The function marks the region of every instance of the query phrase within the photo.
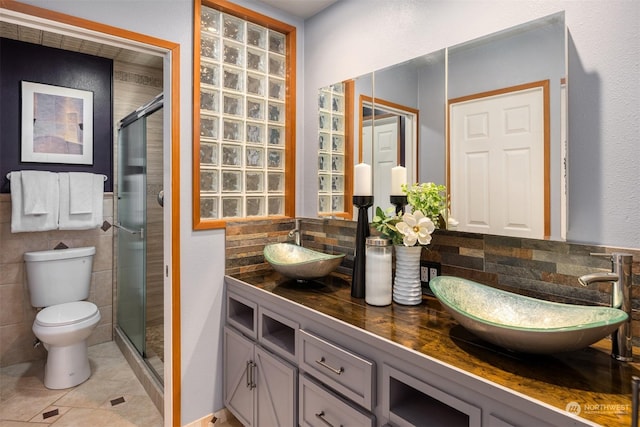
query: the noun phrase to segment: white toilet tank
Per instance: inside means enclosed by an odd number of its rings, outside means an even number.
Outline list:
[[[46,307],[62,303],[85,300],[89,295],[93,259],[95,252],[95,247],[83,247],[32,252],[25,252],[24,257],[26,268],[27,282],[30,294],[31,303],[32,307]]]

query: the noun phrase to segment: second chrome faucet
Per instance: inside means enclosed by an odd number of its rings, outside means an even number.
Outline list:
[[[598,282],[609,282],[612,284],[611,293],[611,306],[617,308],[626,312],[628,316],[627,320],[612,334],[612,357],[620,361],[632,361],[632,330],[631,326],[632,314],[631,310],[632,300],[631,296],[632,278],[632,266],[633,258],[631,254],[625,253],[615,253],[609,254],[593,253],[590,255],[597,256],[610,257],[612,267],[610,272],[595,273],[584,275],[578,278],[579,283],[585,286]]]

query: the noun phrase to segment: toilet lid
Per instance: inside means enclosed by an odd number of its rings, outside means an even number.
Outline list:
[[[65,303],[48,307],[37,313],[36,322],[43,326],[62,326],[80,322],[95,315],[98,310],[96,305],[90,302],[84,301],[79,301],[75,302]]]

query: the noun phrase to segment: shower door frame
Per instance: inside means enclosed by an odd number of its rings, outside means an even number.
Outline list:
[[[116,245],[118,249],[116,261],[117,279],[117,313],[116,320],[119,327],[144,360],[148,360],[147,343],[147,289],[149,276],[148,245],[149,216],[147,167],[148,163],[148,118],[163,108],[164,98],[162,92],[152,100],[120,120],[118,127],[117,148],[117,172],[116,199],[117,213],[115,226],[118,230],[116,236]],[[152,365],[151,369],[162,382],[163,373],[156,371]]]

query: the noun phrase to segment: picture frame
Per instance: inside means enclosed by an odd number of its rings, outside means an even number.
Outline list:
[[[93,92],[89,91],[31,82],[21,81],[22,104],[21,127],[21,162],[76,164],[93,165]]]

